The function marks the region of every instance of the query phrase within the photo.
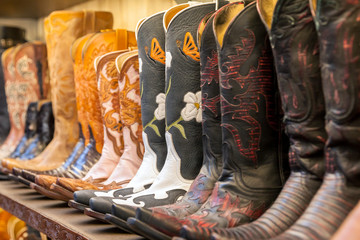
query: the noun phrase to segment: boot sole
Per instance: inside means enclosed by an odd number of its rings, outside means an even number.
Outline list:
[[[170,240],[173,238],[157,230],[145,223],[135,218],[128,218],[127,223],[128,225],[135,233],[140,235],[148,239],[153,240]]]
[[[103,222],[108,222],[105,219],[105,214],[92,210],[88,205],[84,210],[84,214],[90,217],[94,218]]]
[[[71,200],[73,200],[73,192],[70,191],[54,183],[52,185],[51,183],[50,189],[59,194],[63,195],[68,198],[67,202]]]
[[[31,183],[30,186],[32,188],[38,192],[39,193],[47,197],[57,200],[65,201],[66,202],[70,200],[66,196],[62,195],[59,194],[46,189],[34,183]]]
[[[109,213],[105,214],[105,220],[109,223],[110,223],[114,225],[120,229],[126,232],[134,234],[138,234],[132,230],[127,224],[127,222],[111,214],[107,214]]]
[[[86,207],[87,208],[90,206],[80,203],[79,203],[74,200],[70,200],[68,203],[68,206],[78,210],[84,213]]]

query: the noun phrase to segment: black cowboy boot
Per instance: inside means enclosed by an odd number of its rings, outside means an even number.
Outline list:
[[[313,6],[315,13],[314,19],[319,38],[322,81],[326,108],[326,128],[328,139],[325,146],[326,166],[326,171],[323,183],[306,210],[296,223],[288,230],[275,239],[330,239],[342,222],[359,201],[360,197],[360,141],[359,137],[360,131],[360,97],[359,93],[360,59],[360,36],[359,32],[360,26],[360,2],[356,1],[328,0],[318,0],[317,6]],[[314,5],[316,1],[310,1]]]
[[[134,177],[129,183],[126,188],[115,190],[102,191],[96,190],[85,190],[74,192],[74,200],[71,200],[69,204],[74,207],[83,211],[89,204],[91,197],[103,197],[98,201],[105,202],[101,204],[93,203],[94,210],[102,213],[111,212],[112,198],[114,198],[139,192],[150,187],[157,175],[158,175],[164,164],[167,152],[165,138],[165,92],[165,34],[163,26],[163,19],[164,11],[146,19],[138,26],[137,35],[137,39],[139,59],[139,67],[141,95],[141,112],[143,127],[143,139],[145,150],[142,164]]]
[[[26,114],[25,123],[25,127],[24,136],[23,136],[13,152],[9,155],[9,158],[18,158],[25,152],[27,148],[34,139],[35,136],[37,131],[37,124],[38,106],[38,102],[31,102],[28,106]]]
[[[282,103],[286,132],[290,139],[289,161],[291,169],[291,174],[275,203],[257,220],[247,225],[229,229],[211,229],[215,239],[267,239],[278,235],[288,229],[300,216],[305,210],[321,184],[323,175],[325,171],[324,158],[324,147],[327,136],[325,130],[324,118],[325,106],[323,97],[319,61],[319,48],[315,26],[312,19],[308,0],[288,0],[276,1],[258,0],[258,9],[270,36],[277,73],[278,82]],[[269,5],[274,7],[270,13],[264,9]],[[293,21],[287,21],[290,17]]]
[[[41,153],[53,138],[54,130],[54,118],[52,110],[52,103],[49,101],[41,103],[40,109],[37,116],[36,131],[36,137],[30,144],[25,151],[19,158],[22,159],[31,159],[35,157]]]
[[[259,217],[269,208],[282,188],[284,178],[283,174],[281,124],[277,102],[277,88],[274,76],[271,50],[267,34],[256,9],[256,5],[253,1],[246,6],[235,9],[229,9],[219,12],[214,19],[214,31],[218,46],[219,54],[221,111],[222,117],[223,171],[211,195],[205,204],[194,214],[178,221],[184,225],[180,232],[180,236],[190,239],[210,239],[210,229],[216,227],[233,227],[251,222]]]
[[[171,204],[181,199],[187,191],[199,172],[202,164],[202,143],[201,114],[200,107],[201,102],[200,79],[200,58],[197,45],[195,39],[198,26],[203,17],[209,13],[215,10],[215,3],[207,3],[191,6],[180,11],[170,20],[168,12],[164,16],[166,30],[166,106],[166,130],[165,137],[167,145],[167,156],[163,168],[149,189],[132,195],[127,200],[119,199],[114,199],[113,214],[126,223],[127,217],[134,217],[136,207],[152,207]]]
[[[175,231],[179,231],[181,227],[177,224],[177,218],[181,218],[195,213],[205,202],[210,195],[221,173],[222,167],[222,153],[221,149],[222,141],[221,125],[220,100],[219,76],[218,65],[218,56],[215,38],[213,32],[213,14],[208,14],[201,22],[198,30],[200,54],[201,78],[202,108],[203,160],[203,164],[198,175],[181,201],[175,203],[170,205],[155,207],[149,209],[143,208],[137,208],[136,218],[128,221],[133,230],[147,238],[156,239],[161,239],[163,234],[168,234]],[[163,233],[159,233],[152,228],[155,228]]]

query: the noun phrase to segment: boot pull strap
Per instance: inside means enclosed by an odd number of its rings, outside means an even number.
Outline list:
[[[118,50],[127,49],[128,45],[128,34],[127,30],[123,29],[116,29],[116,34],[115,49]]]
[[[84,19],[83,23],[84,35],[90,33],[95,32],[95,13],[94,11],[90,11],[84,10]]]

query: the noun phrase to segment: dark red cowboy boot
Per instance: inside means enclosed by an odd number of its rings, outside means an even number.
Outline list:
[[[271,4],[266,0],[258,0],[258,9],[265,25],[268,29],[272,45],[276,68],[279,88],[282,99],[282,106],[284,113],[284,120],[287,134],[290,139],[289,161],[292,172],[283,189],[273,205],[257,220],[247,225],[228,229],[223,228],[211,229],[212,233],[218,234],[212,238],[219,239],[266,239],[277,236],[289,228],[303,213],[320,186],[325,169],[324,160],[324,146],[327,137],[324,126],[325,105],[323,97],[319,61],[319,48],[315,26],[311,14],[308,0],[291,0],[273,1],[276,5]],[[271,14],[263,9],[267,6],[275,6]],[[285,21],[291,17],[292,21]]]
[[[233,227],[250,222],[258,218],[274,201],[281,189],[283,182],[282,145],[280,117],[278,113],[276,93],[277,93],[276,81],[274,77],[271,50],[266,31],[257,12],[255,3],[253,2],[244,7],[231,8],[218,12],[214,19],[214,32],[218,46],[219,54],[220,78],[220,93],[222,120],[223,171],[211,195],[205,204],[194,214],[179,220],[179,224],[186,224],[179,233],[189,239],[206,239],[210,238],[208,229],[216,227]]]
[[[296,223],[288,230],[276,239],[330,239],[349,213],[353,209],[360,199],[360,140],[359,136],[360,132],[360,97],[359,93],[360,71],[360,36],[359,32],[360,26],[360,1],[318,0],[317,6],[313,6],[315,11],[315,22],[319,38],[322,81],[326,107],[326,128],[328,139],[325,146],[326,160],[326,171],[323,183],[306,210]],[[310,1],[313,5],[316,1]]]

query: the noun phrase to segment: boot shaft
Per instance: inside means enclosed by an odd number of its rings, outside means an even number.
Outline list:
[[[315,22],[319,37],[322,80],[326,107],[326,128],[328,135],[328,139],[326,143],[327,171],[330,172],[340,171],[344,174],[347,184],[360,186],[360,165],[358,160],[360,156],[358,148],[360,143],[357,134],[359,131],[360,119],[359,115],[360,111],[359,81],[360,71],[360,45],[358,44],[360,40],[360,35],[358,30],[360,26],[360,4],[356,1],[346,1],[335,0],[331,1],[317,1],[317,6],[313,5],[315,12]]]
[[[324,145],[327,138],[324,121],[325,109],[321,80],[319,54],[319,45],[315,27],[312,17],[308,0],[300,0],[290,1],[286,0],[276,1],[258,0],[259,12],[266,27],[269,33],[277,71],[277,77],[284,115],[284,120],[287,134],[290,140],[289,162],[293,171],[303,171],[313,174],[321,179],[325,171],[324,158]]]
[[[52,91],[52,97],[53,109],[55,120],[55,133],[54,137],[58,136],[68,142],[69,148],[69,152],[78,139],[78,128],[76,108],[75,89],[73,77],[74,77],[73,69],[70,52],[70,47],[74,40],[88,33],[94,32],[106,28],[111,28],[113,20],[111,13],[105,12],[101,12],[81,11],[77,12],[69,11],[55,11],[49,15],[45,22],[45,35],[47,44],[49,64],[50,80]],[[63,64],[57,64],[60,60]]]
[[[116,67],[118,72],[119,90],[120,116],[120,120],[123,126],[123,132],[125,148],[125,151],[129,151],[134,155],[134,159],[142,159],[143,157],[144,148],[142,140],[142,131],[141,110],[140,89],[139,70],[138,51],[136,50],[118,56],[116,60]]]
[[[172,153],[168,153],[168,157],[180,158],[180,171],[182,178],[190,180],[196,177],[202,164],[203,155],[202,150],[202,132],[201,125],[202,119],[201,106],[200,71],[200,56],[196,37],[198,25],[205,15],[215,10],[215,4],[210,3],[192,6],[184,9],[177,13],[171,20],[167,22],[167,16],[164,17],[164,26],[167,27],[166,32],[166,43],[165,47],[166,55],[166,103],[165,107],[166,117],[166,129],[169,137],[168,148],[173,146]],[[172,15],[168,12],[167,15]]]
[[[36,130],[37,135],[39,136],[40,142],[46,145],[50,142],[53,137],[54,133],[54,119],[52,107],[52,103],[49,101],[43,101],[45,102],[40,102],[39,110],[37,115]]]
[[[79,38],[75,40],[71,47],[71,55],[73,60],[74,76],[76,99],[77,116],[79,122],[79,126],[85,141],[85,145],[87,145],[89,141],[90,137],[87,114],[85,110],[85,104],[87,100],[85,94],[86,85],[84,79],[85,78],[84,73],[84,69],[82,57],[82,50],[85,44],[90,37],[94,35],[94,33],[90,33],[86,35]]]
[[[156,162],[155,164],[158,172],[161,170],[165,162],[167,152],[165,138],[165,54],[165,32],[163,26],[163,20],[164,12],[160,12],[148,18],[140,23],[137,32],[137,40],[138,44],[140,84],[141,100],[141,113],[143,125],[143,130],[144,140],[149,144],[145,144],[145,149],[147,145],[150,149],[144,151],[156,153]]]
[[[213,30],[213,24],[214,14],[209,14],[204,22],[199,25],[198,35],[199,37],[200,59],[201,82],[200,87],[201,87],[202,123],[202,132],[203,154],[204,154],[203,161],[203,166],[200,171],[201,174],[204,174],[215,180],[219,177],[222,169],[222,139],[221,120],[220,97],[219,75],[218,54],[216,42]]]
[[[93,132],[96,145],[96,150],[101,154],[104,142],[103,124],[99,99],[99,92],[97,87],[96,74],[94,62],[95,58],[112,51],[121,50],[129,48],[136,47],[135,33],[133,32],[122,29],[117,29],[115,30],[104,30],[91,36],[86,42],[82,50],[83,81],[84,87],[83,91],[86,98],[84,102],[86,115],[87,117],[88,123]]]
[[[281,130],[279,111],[277,104],[277,91],[276,80],[274,76],[272,56],[268,36],[256,10],[255,2],[244,7],[240,4],[235,8],[224,11],[214,19],[214,30],[218,46],[219,58],[221,108],[222,120],[223,154],[224,163],[222,175],[220,181],[234,178],[235,181],[240,181],[247,187],[251,189],[276,189],[282,186],[283,176],[282,177]]]
[[[108,144],[111,149],[119,159],[123,153],[124,149],[124,140],[122,134],[123,125],[120,120],[119,86],[118,85],[118,74],[115,61],[118,56],[123,53],[127,52],[127,50],[123,50],[121,51],[116,51],[106,54],[102,56],[98,59],[96,69],[99,93],[101,110],[103,120],[104,128],[104,144]]]

